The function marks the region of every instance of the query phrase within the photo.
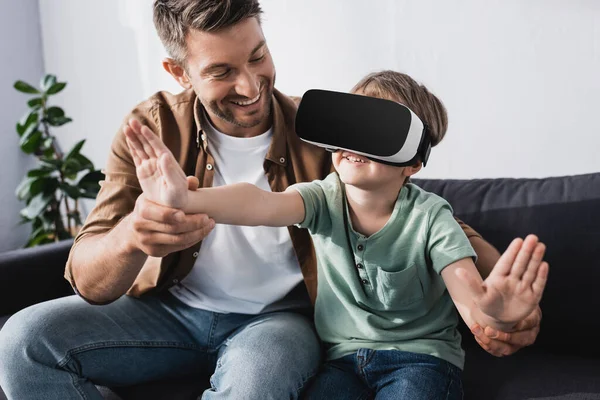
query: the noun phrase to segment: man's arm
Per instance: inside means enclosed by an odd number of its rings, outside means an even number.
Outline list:
[[[107,303],[115,300],[127,292],[136,278],[148,256],[159,257],[187,248],[203,239],[210,231],[214,225],[206,215],[184,215],[181,211],[158,205],[147,200],[141,193],[135,174],[135,167],[126,146],[124,132],[119,132],[113,143],[107,166],[106,179],[98,196],[96,205],[74,243],[65,271],[65,276],[84,299],[92,303]],[[141,130],[141,124],[137,121],[123,128],[126,130]],[[196,178],[192,178],[189,183],[194,190],[199,186]]]

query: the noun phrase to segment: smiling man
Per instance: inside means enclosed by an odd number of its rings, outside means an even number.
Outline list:
[[[0,384],[10,399],[100,399],[95,385],[122,386],[175,377],[210,378],[210,388],[203,393],[202,399],[271,399],[296,398],[319,367],[321,351],[312,322],[312,306],[316,292],[316,260],[308,232],[297,228],[243,227],[216,224],[206,215],[185,215],[181,211],[149,202],[142,194],[124,134],[127,130],[140,131],[145,124],[166,144],[188,176],[191,189],[248,181],[268,191],[284,191],[290,184],[324,178],[332,170],[329,153],[300,141],[293,130],[297,103],[274,89],[275,69],[260,24],[261,10],[257,0],[158,0],[154,2],[154,22],[159,35],[170,56],[162,65],[185,90],[176,96],[162,91],[134,108],[113,141],[106,166],[106,177],[94,208],[74,243],[66,269],[66,276],[79,295],[32,306],[14,315],[0,333]],[[483,345],[497,353],[509,353],[534,340],[540,320],[537,313],[524,323],[522,337],[515,333],[507,344],[481,336]],[[498,258],[497,252],[469,227],[462,225],[479,256],[478,269],[486,276]]]

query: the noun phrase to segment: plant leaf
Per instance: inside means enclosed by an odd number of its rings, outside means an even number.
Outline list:
[[[53,242],[53,237],[54,235],[52,231],[47,231],[42,228],[38,228],[35,232],[31,234],[27,243],[24,247],[32,247]]]
[[[54,197],[48,195],[44,193],[40,193],[31,200],[27,207],[21,210],[20,215],[31,220],[37,217],[42,213],[43,213]]]
[[[60,190],[64,192],[63,193],[69,197],[74,199],[78,199],[81,195],[80,189],[67,183],[61,183],[59,186]]]
[[[42,106],[43,102],[43,99],[40,97],[35,97],[37,98],[30,99],[27,103],[30,108],[38,109]]]
[[[39,147],[42,141],[42,132],[35,130],[29,134],[24,134],[21,138],[20,142],[20,146],[23,152],[30,154],[34,153]]]
[[[58,93],[64,89],[66,87],[67,83],[65,82],[60,82],[52,85],[46,92],[49,95],[53,95]]]
[[[36,124],[36,130],[38,124],[39,114],[35,111],[31,111],[33,112],[30,112],[24,116],[22,118],[17,124],[16,128],[18,133],[21,137],[23,134],[29,126],[34,123]]]
[[[42,177],[28,177],[24,178],[17,188],[16,194],[20,201],[29,200],[33,197],[44,191],[45,187],[49,184],[52,179],[56,180],[56,178],[49,178],[44,176]]]
[[[41,89],[44,91],[46,91],[53,86],[56,82],[56,76],[51,74],[46,74],[42,79],[40,83]]]
[[[52,118],[48,118],[47,120],[49,125],[56,127],[57,127],[61,126],[72,121],[72,119],[68,117],[63,117]]]
[[[46,110],[46,114],[49,119],[53,119],[63,117],[65,116],[65,113],[63,109],[59,107],[53,106],[54,107],[50,107]]]
[[[27,83],[19,80],[15,82],[14,87],[17,90],[23,93],[33,94],[37,94],[40,93],[39,90]]]
[[[83,139],[75,144],[69,152],[64,158],[65,160],[66,161],[70,159],[79,154],[80,154],[81,149],[85,143],[86,139]]]
[[[43,166],[42,168],[29,170],[27,174],[28,177],[38,177],[47,176],[56,170],[55,168],[51,168],[45,167]]]

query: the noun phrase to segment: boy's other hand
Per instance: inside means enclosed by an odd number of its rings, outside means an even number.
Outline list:
[[[463,269],[457,269],[456,273],[467,285],[473,297],[475,303],[486,319],[489,318],[489,323],[506,326],[512,330],[517,323],[529,315],[539,304],[546,284],[549,268],[547,263],[542,261],[545,251],[545,245],[539,242],[535,235],[529,235],[525,240],[515,239],[501,257],[488,277],[483,283],[470,275]]]
[[[170,151],[158,137],[148,127],[133,118],[124,129],[129,149],[136,167],[136,173],[144,194],[148,200],[168,207],[182,209],[187,205],[188,197],[188,183],[185,174]]]
[[[474,324],[470,329],[479,345],[490,354],[499,357],[510,355],[514,353],[522,348],[533,344],[539,334],[542,315],[539,305],[533,312],[515,326],[514,331],[509,333],[498,331],[488,326],[484,329],[478,324]]]

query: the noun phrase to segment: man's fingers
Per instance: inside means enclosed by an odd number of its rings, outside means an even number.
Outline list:
[[[496,275],[505,276],[509,274],[512,266],[523,243],[522,239],[516,237],[511,243],[506,250],[502,255],[494,267],[490,275]]]
[[[523,289],[528,290],[531,286],[534,280],[536,279],[539,268],[542,263],[546,248],[546,246],[542,243],[538,243],[534,250],[526,270],[522,278],[521,284]]]
[[[539,328],[541,321],[542,314],[541,312],[541,308],[538,306],[532,313],[522,320],[515,326],[514,330],[515,332],[520,331],[530,330],[533,328]]]
[[[484,335],[492,339],[504,342],[510,342],[511,340],[511,333],[510,333],[499,331],[488,326],[484,330]]]
[[[193,176],[187,176],[188,188],[188,190],[195,191],[199,188],[199,181],[197,177]]]
[[[538,302],[541,300],[542,295],[545,288],[548,276],[549,270],[549,266],[547,262],[543,262],[538,271],[536,278],[532,284],[532,288]]]
[[[525,272],[530,262],[532,255],[537,244],[538,240],[537,236],[533,235],[528,235],[523,242],[521,247],[513,264],[510,272],[510,276],[518,280],[520,280]]]

